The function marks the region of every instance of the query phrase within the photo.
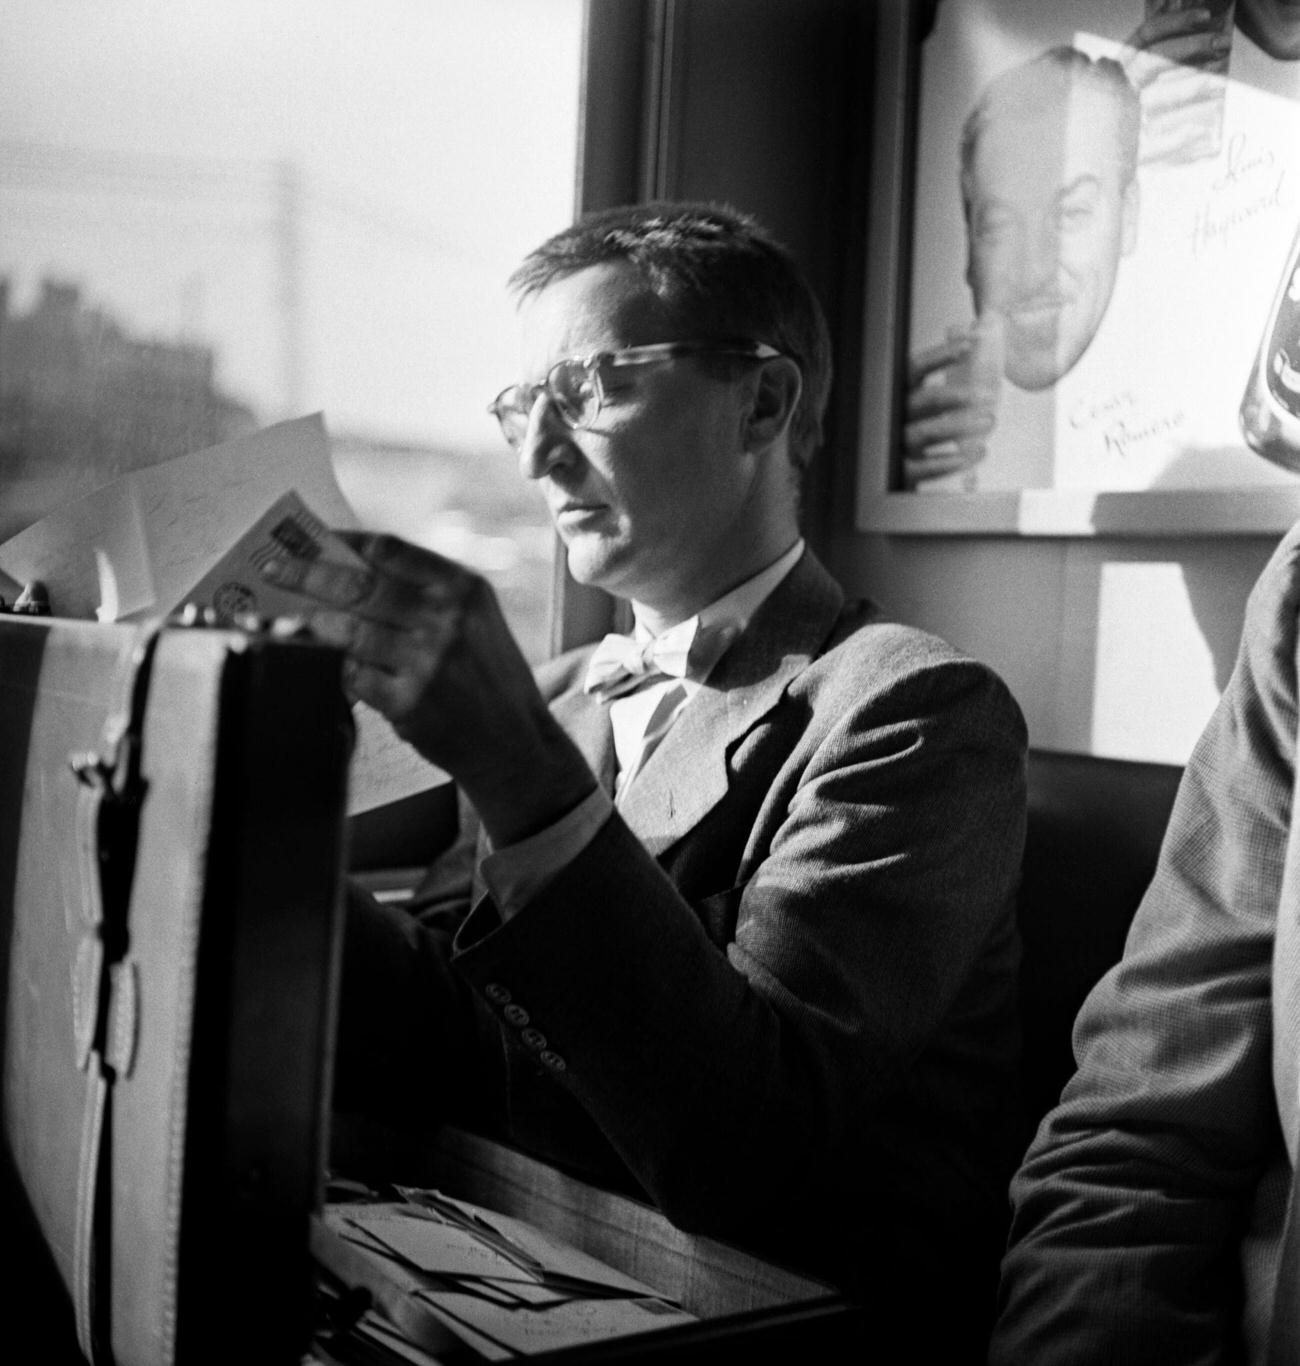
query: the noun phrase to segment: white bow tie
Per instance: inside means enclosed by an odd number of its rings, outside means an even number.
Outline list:
[[[590,660],[583,690],[609,700],[634,690],[647,680],[660,674],[681,679],[703,679],[738,633],[734,624],[701,628],[698,617],[693,617],[640,644],[630,636],[607,634],[597,646]]]

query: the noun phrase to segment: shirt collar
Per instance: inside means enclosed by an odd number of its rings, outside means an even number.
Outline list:
[[[806,547],[803,538],[798,538],[792,546],[764,569],[703,608],[698,614],[700,628],[731,627],[733,639],[745,629],[757,610],[793,568]],[[637,605],[634,601],[632,608],[635,621],[635,640],[642,645],[654,638],[653,634],[641,621]]]

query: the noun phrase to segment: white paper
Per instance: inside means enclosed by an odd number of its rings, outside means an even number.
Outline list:
[[[274,425],[252,435],[129,473],[46,517],[0,546],[0,571],[21,583],[39,580],[46,584],[55,615],[82,619],[129,620],[170,613],[191,599],[213,601],[221,587],[240,586],[245,609],[260,615],[310,615],[311,601],[261,581],[254,560],[270,526],[289,511],[321,528],[320,542],[331,558],[349,557],[353,552],[324,528],[355,529],[358,520],[337,485],[322,415],[316,414]],[[447,776],[400,739],[381,715],[360,704],[353,709],[358,734],[350,774],[348,815],[391,803],[448,781]],[[221,605],[236,607],[236,596],[228,596]]]
[[[269,561],[285,559],[342,565],[366,573],[366,563],[313,513],[294,490],[277,498],[184,596],[170,604],[173,609],[184,603],[214,610],[222,623],[238,623],[241,616],[248,614],[264,617],[309,617],[318,604],[290,588],[265,580],[261,571]]]
[[[356,738],[349,793],[349,814],[354,815],[381,806],[399,801],[450,781],[449,775],[425,759],[408,743],[398,736],[386,718],[369,706],[358,702],[353,708]]]
[[[270,616],[310,618],[318,604],[287,587],[266,582],[260,574],[261,565],[283,551],[364,569],[364,562],[291,490],[275,500],[193,587],[170,605],[174,608],[184,602],[215,609],[223,619],[234,619],[242,612]],[[349,788],[349,814],[356,814],[412,796],[450,779],[396,734],[384,716],[360,702],[353,707],[356,738]]]
[[[23,584],[37,580],[46,584],[58,616],[116,621],[155,610],[157,595],[152,573],[145,525],[133,483],[124,478],[62,507],[0,546],[0,570]]]
[[[490,1361],[516,1354],[530,1354],[694,1321],[692,1315],[662,1298],[654,1289],[547,1235],[533,1225],[433,1192],[425,1193],[465,1213],[534,1256],[542,1263],[535,1275],[511,1262],[473,1229],[422,1215],[409,1204],[348,1202],[325,1208],[323,1225],[373,1256],[385,1247],[400,1260],[361,1268],[363,1283],[374,1286],[387,1274],[401,1301],[390,1304],[390,1312],[411,1331],[427,1336],[420,1306]],[[517,1291],[530,1287],[541,1292],[564,1287],[566,1292],[533,1304]],[[586,1290],[568,1278],[576,1276],[588,1282]],[[334,1270],[347,1277],[337,1257]]]
[[[545,1309],[520,1308],[504,1310],[472,1294],[424,1291],[420,1298],[457,1324],[463,1324],[509,1350],[523,1354],[533,1354],[693,1322],[693,1316],[660,1300],[612,1298],[569,1300]]]
[[[322,417],[318,414],[275,425],[255,434],[128,474],[61,508],[0,546],[0,569],[24,583],[39,578],[48,588],[54,613],[60,617],[94,618],[106,605],[101,594],[101,565],[110,566],[118,600],[113,619],[130,619],[173,610],[186,594],[281,496],[294,490],[319,518],[333,527],[354,528],[358,522],[336,483]]]
[[[544,1267],[548,1276],[566,1280],[583,1281],[636,1296],[655,1297],[658,1293],[650,1284],[623,1273],[572,1245],[555,1240],[533,1224],[440,1194],[439,1198],[483,1221]]]
[[[528,1274],[466,1230],[414,1214],[402,1206],[377,1204],[350,1207],[345,1215],[326,1209],[326,1220],[345,1236],[358,1229],[411,1265],[428,1274],[458,1277],[479,1276],[497,1279],[530,1279]]]
[[[358,520],[337,486],[322,416],[317,414],[270,427],[252,435],[127,475],[134,487],[146,531],[156,590],[164,610],[170,610],[238,542],[278,498],[293,490],[327,526],[355,529]]]

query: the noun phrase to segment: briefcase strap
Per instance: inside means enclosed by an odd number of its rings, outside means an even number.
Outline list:
[[[69,755],[69,765],[81,784],[77,807],[75,849],[81,889],[82,929],[73,966],[73,1040],[78,1067],[87,1074],[80,1143],[73,1295],[80,1349],[95,1366],[111,1366],[111,1282],[108,1267],[112,1244],[111,1198],[106,1186],[112,1139],[110,1101],[115,1080],[129,1075],[134,1060],[137,1007],[136,972],[129,956],[128,916],[141,808],[145,789],[141,761],[144,715],[154,654],[163,621],[142,625],[116,681],[114,697],[97,750]]]

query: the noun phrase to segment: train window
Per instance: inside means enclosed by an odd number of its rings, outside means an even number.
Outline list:
[[[324,411],[341,485],[363,520],[467,561],[489,573],[530,658],[545,654],[552,543],[542,500],[520,480],[485,403],[513,377],[517,359],[504,278],[526,250],[573,215],[582,0],[240,0],[9,0],[0,55],[0,197],[0,541],[69,499],[131,469],[190,452],[289,416]]]

